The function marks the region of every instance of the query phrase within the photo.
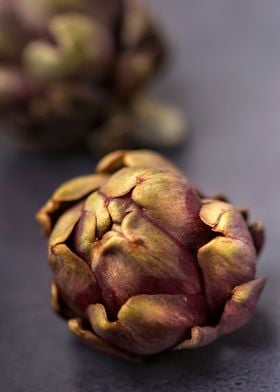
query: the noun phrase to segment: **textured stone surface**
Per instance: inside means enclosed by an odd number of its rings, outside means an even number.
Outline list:
[[[262,218],[267,228],[267,244],[259,262],[259,275],[268,275],[269,281],[253,321],[241,330],[209,346],[196,351],[169,354],[144,364],[127,363],[92,351],[69,333],[65,324],[54,315],[48,305],[50,275],[47,263],[45,244],[32,217],[52,190],[63,180],[91,171],[95,162],[86,156],[42,157],[18,152],[0,136],[0,305],[1,313],[0,336],[0,391],[47,392],[57,390],[64,392],[119,392],[144,392],[219,391],[279,391],[280,377],[280,295],[279,230],[280,212],[278,204],[280,197],[279,169],[280,165],[280,77],[279,23],[280,5],[278,0],[196,0],[150,0],[151,5],[160,15],[166,28],[171,34],[171,41],[177,53],[173,65],[154,91],[156,96],[165,96],[167,101],[178,104],[187,111],[192,124],[192,137],[188,145],[168,156],[208,194],[221,192],[232,195],[232,202],[251,206],[252,218]]]

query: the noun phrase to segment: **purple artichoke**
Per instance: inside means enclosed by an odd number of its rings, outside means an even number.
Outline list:
[[[248,224],[245,210],[237,208],[220,197],[204,198],[180,171],[158,154],[144,151],[117,151],[108,155],[100,161],[95,174],[76,178],[62,185],[38,213],[37,218],[49,237],[49,261],[53,273],[52,302],[54,309],[68,321],[69,328],[77,335],[99,349],[123,356],[136,355],[145,356],[171,349],[193,348],[210,343],[220,335],[229,333],[247,323],[254,313],[257,302],[266,282],[265,278],[256,278],[256,258],[263,244],[263,229],[261,223]]]
[[[0,120],[9,125],[10,129],[25,146],[33,148],[53,149],[75,147],[84,147],[107,150],[126,145],[145,144],[149,139],[153,145],[173,144],[172,136],[162,134],[158,135],[158,120],[164,127],[165,119],[163,110],[159,114],[160,118],[155,118],[149,111],[152,104],[148,99],[148,108],[143,103],[143,98],[138,96],[145,85],[157,71],[165,56],[165,45],[156,23],[144,5],[136,0],[0,0]],[[176,141],[182,134],[180,118],[174,118],[171,127]],[[152,127],[156,127],[154,137],[145,135],[143,121],[150,122]]]

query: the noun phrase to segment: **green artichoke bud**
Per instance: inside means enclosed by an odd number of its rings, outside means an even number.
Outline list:
[[[137,0],[0,0],[0,120],[9,125],[13,132],[26,146],[46,148],[81,147],[85,145],[94,150],[104,144],[103,132],[107,141],[107,150],[123,145],[121,137],[116,138],[116,128],[114,119],[120,117],[127,119],[120,134],[127,139],[129,145],[140,145],[145,138],[137,136],[144,132],[138,124],[139,115],[134,114],[138,101],[134,99],[158,70],[165,57],[165,44],[157,25],[145,6]],[[166,145],[164,134],[153,137],[157,141],[153,145],[161,145],[161,136]],[[181,133],[176,138],[181,141]],[[176,122],[174,132],[177,135]]]
[[[53,274],[52,303],[55,310],[66,319],[71,330],[96,348],[122,356],[144,356],[158,353],[168,349],[193,348],[210,343],[220,335],[229,333],[247,323],[254,313],[257,302],[266,282],[265,278],[256,278],[256,258],[263,244],[263,229],[261,223],[248,224],[245,210],[239,209],[220,197],[203,198],[180,171],[161,156],[151,151],[122,151],[109,154],[98,163],[96,174],[76,178],[60,186],[38,213],[37,218],[48,236],[49,260]]]

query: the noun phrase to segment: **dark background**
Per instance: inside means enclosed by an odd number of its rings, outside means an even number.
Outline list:
[[[258,275],[268,275],[269,283],[259,304],[257,313],[249,325],[209,346],[198,350],[170,354],[145,364],[132,364],[94,352],[68,332],[66,325],[51,312],[48,304],[50,275],[47,263],[46,246],[33,219],[35,212],[62,180],[93,171],[95,162],[92,158],[81,155],[57,157],[38,156],[19,152],[1,136],[0,141],[0,251],[1,264],[0,287],[0,391],[60,391],[64,392],[151,391],[276,391],[280,390],[280,356],[279,347],[280,307],[279,216],[280,184],[279,177],[280,153],[280,0],[150,0],[151,7],[161,16],[163,26],[170,35],[175,57],[172,67],[161,78],[153,91],[155,95],[180,106],[187,112],[192,125],[192,134],[188,144],[182,150],[168,154],[207,194],[222,192],[231,196],[233,202],[250,206],[253,218],[261,218],[267,227],[267,244],[259,262]]]

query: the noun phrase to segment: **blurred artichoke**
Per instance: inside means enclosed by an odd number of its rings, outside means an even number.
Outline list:
[[[117,146],[141,144],[143,128],[141,126],[142,118],[147,118],[146,113],[138,109],[138,101],[142,105],[143,98],[137,98],[143,87],[156,72],[163,61],[165,54],[164,44],[155,22],[143,4],[135,0],[0,0],[0,120],[10,126],[17,136],[26,146],[51,149],[86,146],[95,149],[101,148],[109,150]],[[174,134],[181,138],[182,134],[182,123],[179,117],[174,124]],[[157,145],[169,143],[164,134],[159,137],[155,136],[151,143]],[[162,108],[157,119],[164,128],[164,111]],[[154,133],[161,129],[156,122]],[[148,107],[154,104],[148,101]]]
[[[207,344],[216,339],[219,335],[229,333],[247,323],[255,311],[256,304],[265,284],[265,278],[255,278],[257,253],[261,250],[263,239],[263,230],[260,222],[248,226],[246,210],[235,207],[220,198],[203,198],[188,180],[170,163],[158,154],[147,151],[118,151],[110,154],[100,161],[95,174],[76,178],[62,185],[38,213],[37,218],[49,237],[49,259],[53,274],[52,303],[55,310],[67,320],[72,331],[95,347],[110,353],[126,356],[133,355],[143,356],[157,353],[171,348],[176,349],[192,348]]]

